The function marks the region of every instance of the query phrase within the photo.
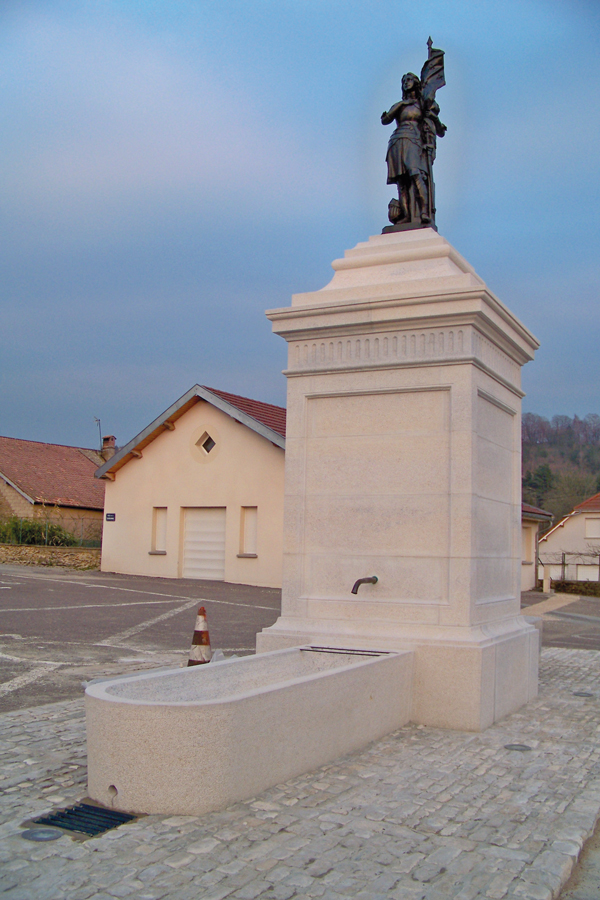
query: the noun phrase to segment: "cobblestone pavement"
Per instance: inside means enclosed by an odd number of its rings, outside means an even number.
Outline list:
[[[575,697],[574,690],[598,691],[600,652],[551,648],[543,651],[540,695],[536,701],[479,735],[409,725],[360,752],[265,792],[262,796],[203,817],[149,816],[82,843],[66,835],[51,843],[33,844],[20,836],[23,821],[84,797],[86,781],[83,705],[82,699],[1,714],[3,792],[0,805],[0,892],[3,900],[111,900],[115,898],[191,900],[323,898],[327,900],[471,900],[475,898],[545,900],[558,896],[587,837],[591,834],[600,811],[600,700]],[[528,753],[505,750],[507,743],[525,743],[532,748]],[[210,778],[209,762],[203,772]]]

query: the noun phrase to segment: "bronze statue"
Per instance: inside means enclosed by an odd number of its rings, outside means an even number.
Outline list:
[[[439,120],[439,107],[435,100],[436,91],[445,85],[444,68],[444,51],[433,49],[430,37],[428,43],[428,58],[423,66],[420,79],[410,71],[402,77],[402,100],[381,115],[381,124],[388,125],[395,121],[397,126],[390,138],[386,157],[388,169],[387,183],[398,185],[398,199],[394,198],[389,204],[388,215],[392,225],[384,228],[382,233],[426,227],[435,227],[435,201],[432,168],[436,153],[436,137],[443,137],[447,129]]]

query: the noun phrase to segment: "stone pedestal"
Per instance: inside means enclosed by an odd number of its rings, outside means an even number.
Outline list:
[[[323,290],[294,296],[291,307],[268,312],[274,331],[289,343],[282,616],[256,637],[258,652],[306,643],[353,648],[410,649],[414,656],[412,720],[424,724],[480,731],[537,694],[538,637],[536,629],[520,617],[521,519],[520,369],[539,346],[534,337],[489,290],[467,262],[433,228],[371,237],[333,263],[335,276]],[[356,579],[374,575],[379,580],[350,593]]]

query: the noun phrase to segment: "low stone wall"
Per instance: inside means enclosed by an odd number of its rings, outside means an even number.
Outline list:
[[[60,547],[51,547],[32,545],[0,544],[0,563],[13,563],[34,566],[61,566],[69,568],[82,570],[93,569],[98,569],[100,565],[101,552],[100,548]]]

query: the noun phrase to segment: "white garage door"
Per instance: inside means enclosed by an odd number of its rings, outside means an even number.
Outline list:
[[[184,519],[184,535],[182,575],[186,578],[190,578],[214,580],[224,580],[225,572],[225,532],[226,508],[186,508]]]

